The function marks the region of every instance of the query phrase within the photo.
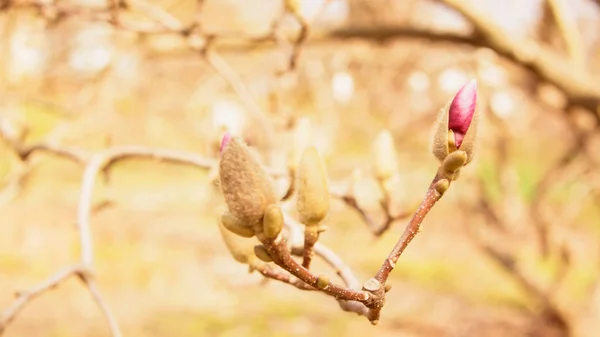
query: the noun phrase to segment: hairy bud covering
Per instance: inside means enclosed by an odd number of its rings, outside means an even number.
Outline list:
[[[313,147],[309,147],[303,154],[299,167],[297,189],[297,207],[300,217],[300,221],[306,225],[316,225],[325,218],[329,209],[330,200],[329,189],[324,164],[317,150]]]
[[[220,214],[220,220],[223,226],[228,230],[233,233],[243,237],[253,237],[255,233],[252,227],[244,223],[235,217],[232,213],[227,210],[223,210]]]
[[[450,103],[440,110],[433,139],[433,153],[441,162],[452,152],[458,149],[464,151],[467,155],[466,165],[473,159],[478,128],[478,113],[476,108],[477,94],[477,82],[473,80],[463,86],[457,93]]]
[[[243,142],[237,138],[233,138],[223,147],[220,164],[220,181],[225,200],[229,210],[233,215],[243,223],[252,226],[260,222],[267,206],[276,202],[277,198],[270,180],[257,161]]]
[[[445,158],[442,164],[442,166],[446,172],[451,173],[451,174],[455,173],[462,167],[466,164],[467,160],[467,154],[463,151],[459,150],[452,153]]]

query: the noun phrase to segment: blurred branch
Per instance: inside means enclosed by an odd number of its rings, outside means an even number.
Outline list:
[[[547,0],[547,1],[561,32],[571,58],[572,65],[581,69],[585,69],[586,62],[585,55],[585,48],[579,31],[577,27],[577,23],[572,12],[572,8],[568,6],[566,0]]]
[[[529,296],[542,306],[540,311],[542,318],[557,326],[568,334],[571,322],[569,315],[556,303],[554,293],[560,283],[566,275],[569,265],[568,251],[564,245],[561,249],[561,263],[558,268],[552,285],[546,290],[543,289],[536,283],[519,267],[515,256],[516,252],[512,251],[508,251],[499,247],[500,243],[512,240],[506,235],[509,233],[495,233],[504,237],[504,239],[486,240],[475,233],[475,229],[467,225],[466,230],[469,237],[479,250],[494,261],[501,266],[503,271],[519,285],[525,292]],[[470,207],[474,213],[481,212],[488,221],[482,223],[490,227],[503,229],[508,227],[504,220],[499,217],[495,214],[494,208],[486,209],[484,207],[490,205],[487,195],[480,189],[477,198],[481,202]]]
[[[81,274],[85,272],[81,266],[73,266],[61,270],[30,290],[17,293],[17,298],[14,303],[3,311],[0,317],[0,335],[2,335],[6,328],[12,321],[15,317],[29,302],[43,293],[57,287],[59,285],[72,276]]]
[[[564,153],[560,158],[544,175],[533,189],[533,201],[526,206],[536,229],[536,238],[539,242],[542,256],[546,257],[551,253],[557,257],[556,269],[548,285],[542,286],[518,264],[518,257],[520,253],[520,244],[505,244],[523,237],[522,230],[520,227],[518,236],[510,232],[510,224],[502,213],[511,212],[512,208],[501,210],[494,206],[490,197],[485,189],[486,182],[481,176],[477,180],[477,187],[473,205],[467,207],[474,213],[481,213],[487,221],[478,222],[478,231],[481,223],[494,230],[494,239],[486,239],[477,233],[471,225],[466,227],[469,237],[482,252],[500,265],[506,274],[512,278],[531,298],[541,305],[540,318],[563,331],[568,335],[573,327],[574,321],[571,313],[561,306],[556,292],[565,279],[572,266],[570,249],[564,234],[560,235],[563,241],[551,240],[550,225],[542,215],[542,207],[548,193],[558,180],[557,176],[565,171],[566,167],[581,155],[580,147],[588,140],[585,134],[575,129],[575,141]],[[496,152],[497,156],[493,165],[496,169],[497,178],[501,185],[500,198],[504,201],[503,205],[511,208],[512,204],[506,204],[506,199],[510,197],[510,193],[505,190],[507,184],[503,178],[510,168],[510,158],[505,151],[510,140],[510,131],[504,122],[496,118],[490,118],[493,125],[498,128],[496,140]],[[572,129],[577,125],[571,124]],[[580,205],[581,201],[575,203]]]
[[[467,1],[455,0],[440,0],[465,16],[474,25],[475,33],[470,35],[425,30],[413,27],[388,27],[362,28],[350,27],[317,33],[309,41],[321,43],[337,39],[355,38],[380,41],[396,38],[415,38],[446,42],[488,47],[518,64],[533,71],[538,77],[555,85],[565,93],[571,105],[580,106],[595,112],[600,102],[600,87],[587,70],[577,67],[557,53],[531,39],[517,40],[506,33],[485,14]],[[118,28],[142,34],[155,33],[174,33],[186,38],[190,47],[195,50],[202,50],[209,39],[213,48],[221,49],[216,40],[228,39],[227,34],[204,33],[198,32],[197,23],[186,27],[175,17],[163,10],[140,0],[136,0],[132,5],[152,19],[154,23],[125,22],[122,18],[113,24]],[[9,2],[7,7],[25,8],[30,7],[36,8],[47,18],[59,18],[74,15],[82,16],[91,20],[111,22],[112,15],[109,10],[70,6],[62,4],[53,4],[37,1]],[[234,40],[256,46],[257,44],[278,45],[272,32],[262,37],[238,36]],[[307,32],[301,33],[296,40],[296,49],[303,45]],[[289,63],[294,66],[299,51],[293,51]],[[229,84],[234,83],[226,70],[224,77]],[[244,93],[241,101],[248,102],[247,98]],[[257,111],[256,107],[250,104],[250,110]],[[239,94],[243,92],[238,88],[234,91]],[[260,121],[266,121],[262,113]]]
[[[381,208],[384,214],[384,220],[379,224],[367,211],[367,210],[360,206],[354,196],[348,193],[343,193],[336,191],[331,192],[332,196],[342,201],[348,207],[356,211],[361,218],[367,225],[368,228],[372,231],[375,236],[381,236],[387,231],[394,222],[404,219],[413,214],[409,211],[402,212],[398,214],[392,214],[390,209],[389,196],[387,196],[387,191],[383,190],[386,195],[381,203]]]
[[[334,251],[318,242],[313,247],[315,254],[331,266],[342,280],[346,286],[352,289],[360,289],[360,283],[350,268],[336,255]],[[303,240],[303,234],[302,225],[292,217],[289,215],[284,213],[284,224],[290,233],[288,240],[292,246],[291,250],[294,255],[303,256],[303,251],[304,247]]]
[[[531,70],[539,77],[555,85],[565,93],[571,105],[583,107],[595,113],[600,102],[600,87],[597,80],[593,78],[587,70],[575,67],[563,57],[546,47],[531,39],[525,39],[517,40],[513,38],[494,23],[494,20],[471,4],[470,1],[458,0],[440,0],[456,10],[472,23],[475,29],[475,37],[498,53]],[[600,117],[593,113],[596,118]]]
[[[559,327],[569,335],[570,328],[570,319],[567,313],[563,311],[561,307],[556,304],[550,292],[542,290],[539,286],[532,282],[528,276],[519,268],[515,259],[511,254],[502,251],[490,243],[487,243],[479,239],[475,239],[474,241],[482,252],[492,259],[497,262],[508,275],[519,284],[522,289],[530,296],[536,300],[543,308],[541,311],[543,318],[548,320],[554,325]],[[564,270],[559,275],[564,277]]]
[[[80,237],[79,239],[81,252],[80,261],[81,265],[69,268],[59,272],[29,292],[22,294],[12,306],[5,310],[0,321],[0,335],[28,301],[48,290],[57,286],[71,275],[77,275],[90,292],[105,318],[114,337],[122,336],[117,323],[109,307],[100,292],[92,275],[93,271],[93,243],[89,218],[92,211],[92,198],[96,177],[102,171],[107,172],[113,165],[122,160],[136,158],[149,158],[207,169],[212,168],[215,162],[196,155],[175,151],[132,146],[117,147],[93,154],[86,154],[84,151],[40,143],[27,147],[22,144],[22,138],[17,137],[6,121],[2,120],[0,124],[0,136],[15,152],[24,162],[28,161],[30,154],[36,151],[43,151],[57,155],[85,166],[81,186],[78,210],[77,223]]]

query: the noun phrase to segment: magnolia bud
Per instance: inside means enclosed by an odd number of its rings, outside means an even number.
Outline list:
[[[227,142],[224,137],[224,145],[220,162],[220,183],[229,211],[238,219],[247,226],[253,226],[261,221],[267,206],[276,202],[277,198],[270,180],[257,161],[243,142],[237,138],[232,138]]]
[[[271,262],[273,261],[271,257],[266,249],[263,245],[258,245],[254,246],[254,253],[256,257],[265,262]]]
[[[373,144],[374,162],[376,177],[381,180],[386,180],[395,174],[398,170],[398,160],[393,138],[391,134],[388,130],[383,130],[378,135]]]
[[[477,84],[476,80],[472,80],[461,88],[447,106],[441,110],[438,116],[437,127],[434,135],[433,148],[433,154],[442,162],[449,153],[456,149],[465,151],[467,155],[467,160],[465,164],[470,162],[473,156],[477,131],[478,119],[476,107],[477,95]]]
[[[330,279],[328,275],[322,274],[318,276],[317,281],[317,285],[316,285],[318,289],[325,289],[328,285],[330,281]]]
[[[434,187],[437,192],[441,195],[443,195],[448,189],[450,184],[448,180],[446,179],[442,179],[437,182],[436,183]]]
[[[326,216],[329,209],[330,200],[329,189],[324,164],[317,150],[313,147],[309,147],[303,154],[299,167],[297,189],[297,209],[299,213],[301,222],[306,225],[317,225]]]
[[[281,209],[279,205],[274,204],[267,207],[263,219],[263,231],[266,238],[272,239],[276,238],[282,230],[283,226],[283,214]]]
[[[217,218],[218,225],[220,232],[227,247],[234,259],[239,262],[245,264],[250,263],[255,257],[253,252],[253,248],[255,243],[254,240],[243,238],[233,233],[224,227],[221,221],[222,218],[220,214]]]
[[[456,146],[460,149],[462,143],[465,136],[471,125],[471,124],[475,110],[477,98],[477,84],[476,80],[472,80],[466,84],[457,92],[450,105],[448,113],[449,117],[448,128],[454,132],[455,142]]]
[[[252,227],[245,224],[235,217],[232,213],[227,210],[223,210],[220,215],[220,219],[222,224],[225,228],[233,233],[243,237],[247,237],[248,238],[254,236],[254,231]]]
[[[467,155],[464,151],[458,150],[448,155],[443,161],[442,166],[446,172],[453,174],[466,164],[467,160]]]

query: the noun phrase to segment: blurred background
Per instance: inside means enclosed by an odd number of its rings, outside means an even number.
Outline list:
[[[214,169],[129,155],[97,174],[89,215],[93,242],[93,267],[96,283],[125,336],[508,336],[594,336],[600,328],[600,7],[598,0],[372,0],[305,0],[291,1],[241,0],[62,0],[1,0],[0,9],[0,311],[12,306],[17,291],[26,291],[80,259],[81,185],[84,170],[93,154],[126,146],[138,149],[165,149],[207,160],[210,166],[218,157],[218,145],[224,130],[244,138],[270,168],[285,174],[298,120],[310,121],[312,140],[325,158],[331,183],[355,199],[377,221],[384,221],[373,165],[373,142],[379,132],[387,128],[394,138],[399,168],[390,192],[392,215],[415,211],[439,165],[429,149],[436,113],[470,78],[478,79],[481,125],[477,156],[425,220],[422,231],[403,254],[389,281],[392,285],[378,326],[372,326],[365,318],[341,311],[333,298],[264,279],[233,259],[222,242],[215,220],[215,208],[223,204]],[[4,336],[110,336],[110,330],[85,285],[74,277],[29,302],[4,331]],[[334,250],[363,282],[375,273],[400,235],[407,219],[401,216],[383,235],[375,235],[356,210],[334,197],[321,242]],[[275,181],[283,196],[288,183],[285,176]],[[327,271],[325,264],[315,264],[316,270]]]

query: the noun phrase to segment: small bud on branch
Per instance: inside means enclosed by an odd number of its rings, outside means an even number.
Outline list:
[[[253,250],[254,249],[255,241],[247,238],[243,238],[226,229],[222,222],[222,217],[220,213],[217,217],[218,225],[220,232],[227,247],[234,259],[239,262],[245,264],[250,264],[255,258]]]
[[[265,262],[272,262],[273,260],[266,249],[263,245],[257,245],[255,246],[254,247],[254,254],[261,260]]]
[[[265,212],[263,220],[263,230],[265,237],[270,239],[274,239],[278,236],[281,231],[283,227],[283,214],[281,209],[279,205],[275,204],[268,206]]]
[[[228,230],[233,233],[246,238],[253,237],[255,233],[252,227],[245,224],[237,218],[227,210],[221,211],[220,218],[221,224]]]

